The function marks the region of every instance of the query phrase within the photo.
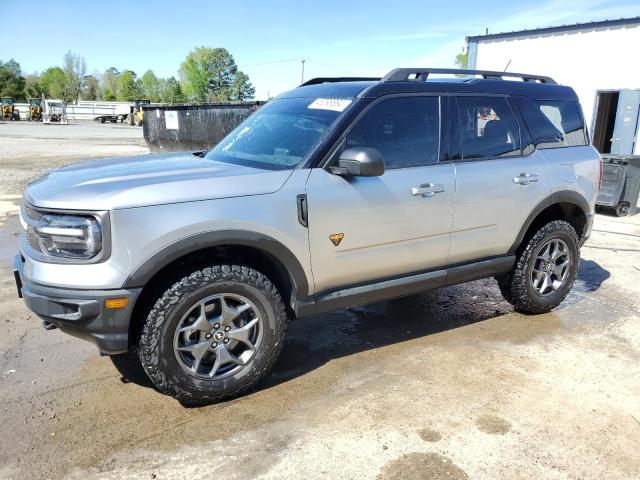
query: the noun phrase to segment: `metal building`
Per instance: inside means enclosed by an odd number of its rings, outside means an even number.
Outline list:
[[[590,128],[593,144],[601,153],[640,154],[639,116],[640,110],[640,63],[637,56],[637,49],[640,44],[640,17],[603,21],[467,37],[470,69],[493,70],[537,74],[553,77],[559,83],[569,85],[575,89],[583,107],[586,121]]]

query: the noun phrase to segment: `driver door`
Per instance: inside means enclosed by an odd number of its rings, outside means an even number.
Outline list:
[[[439,164],[441,136],[440,105],[441,99],[437,96],[414,96],[386,98],[374,103],[347,134],[344,140],[345,148],[364,146],[377,149],[385,159],[385,173],[377,177],[342,177],[319,167],[311,171],[307,185],[310,251],[316,294],[356,284],[373,282],[446,265],[449,253],[455,189],[455,172],[453,164]],[[421,193],[429,183],[433,192]]]

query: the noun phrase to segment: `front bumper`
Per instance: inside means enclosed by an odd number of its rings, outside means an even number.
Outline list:
[[[115,290],[83,290],[49,287],[31,282],[24,274],[24,258],[18,254],[14,259],[14,273],[19,296],[23,298],[28,308],[45,321],[57,327],[64,332],[93,343],[103,352],[110,354],[124,353],[128,350],[129,325],[132,311],[141,289]],[[107,309],[104,301],[111,298],[128,298],[128,306],[118,309]]]

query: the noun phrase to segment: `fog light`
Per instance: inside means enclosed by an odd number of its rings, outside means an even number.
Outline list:
[[[127,307],[129,302],[128,298],[112,298],[110,299],[106,299],[105,302],[105,307],[108,309],[121,309]]]

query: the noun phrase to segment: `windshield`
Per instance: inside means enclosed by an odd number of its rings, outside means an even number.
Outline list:
[[[331,99],[293,98],[274,100],[262,107],[222,140],[206,157],[213,160],[267,169],[292,169],[306,159],[323,137],[330,127],[351,103],[350,99]]]
[[[12,99],[4,98],[6,99],[2,99],[2,104],[5,105],[11,105],[13,103]]]

